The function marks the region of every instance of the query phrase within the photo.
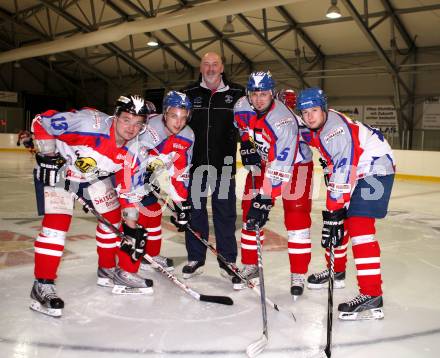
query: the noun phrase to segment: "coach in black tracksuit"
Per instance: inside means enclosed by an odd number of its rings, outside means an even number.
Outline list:
[[[211,188],[212,196],[212,210],[217,250],[230,262],[235,262],[237,255],[237,246],[235,236],[236,206],[235,183],[237,139],[238,132],[233,123],[233,109],[237,100],[245,94],[244,88],[225,79],[223,75],[223,64],[219,55],[215,53],[208,53],[203,56],[200,66],[201,80],[183,89],[192,101],[193,111],[189,125],[195,133],[195,139],[191,171],[191,188],[190,195],[192,203],[191,220],[191,226],[207,240],[209,233],[208,215],[206,206],[207,202],[207,188]],[[186,246],[188,254],[188,264],[182,269],[184,278],[188,278],[197,273],[201,273],[206,257],[206,247],[190,233],[186,232]]]

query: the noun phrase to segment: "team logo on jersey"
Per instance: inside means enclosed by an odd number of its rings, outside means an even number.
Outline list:
[[[293,118],[289,117],[287,118],[281,119],[281,120],[275,123],[275,127],[278,129],[279,129],[284,126],[288,125],[293,122]]]
[[[149,171],[153,171],[157,170],[157,169],[165,166],[164,162],[162,160],[158,159],[154,159],[153,161],[148,164],[148,169]]]
[[[224,99],[225,101],[225,103],[229,104],[233,102],[233,96],[229,95],[226,95]]]
[[[324,139],[325,143],[329,143],[329,141],[333,139],[333,138],[337,136],[345,133],[343,127],[339,127],[337,128],[332,130],[331,132],[324,136]]]
[[[203,101],[202,97],[197,97],[193,100],[193,104],[194,108],[200,108],[202,107],[202,103]]]
[[[79,157],[74,163],[75,167],[79,169],[82,173],[89,173],[95,170],[97,165],[97,164],[96,160],[90,157]]]

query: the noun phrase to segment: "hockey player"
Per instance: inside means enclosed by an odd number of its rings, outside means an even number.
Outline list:
[[[123,217],[126,224],[134,228],[139,227],[145,228],[148,232],[148,239],[145,250],[148,255],[152,256],[153,260],[169,271],[174,269],[172,260],[163,256],[159,255],[161,246],[161,228],[162,208],[152,190],[160,191],[156,179],[158,174],[165,168],[170,178],[170,195],[173,202],[177,219],[172,215],[171,220],[179,231],[184,231],[190,218],[191,205],[188,201],[189,167],[191,160],[194,138],[194,133],[186,124],[190,116],[192,104],[185,94],[175,91],[171,91],[164,97],[163,106],[163,114],[150,117],[147,129],[130,147],[130,151],[133,155],[125,166],[131,169],[131,174],[122,179],[118,172],[117,180],[120,185],[121,204],[123,208]],[[122,251],[119,255],[119,266],[125,270],[135,275],[141,263],[141,269],[154,268],[154,264],[150,265],[146,260],[134,260],[127,254]],[[117,287],[124,294],[124,287]]]
[[[292,89],[282,89],[277,92],[276,97],[276,98],[288,107],[291,111],[295,111],[296,105],[296,94],[294,90]]]
[[[20,131],[17,136],[17,141],[16,145],[19,146],[22,144],[27,149],[28,149],[31,154],[35,154],[34,141],[33,143],[32,133],[26,130],[20,130]]]
[[[339,318],[344,320],[367,319],[380,319],[384,317],[381,283],[380,256],[379,244],[375,236],[375,220],[385,217],[393,183],[395,170],[393,154],[390,146],[379,131],[364,124],[352,120],[343,114],[327,108],[327,98],[320,88],[307,88],[298,95],[297,109],[301,112],[304,122],[311,130],[309,137],[304,138],[310,145],[317,148],[328,165],[329,182],[327,189],[326,209],[323,214],[322,247],[328,248],[331,239],[335,248],[335,287],[344,285],[347,243],[350,237],[357,273],[357,277],[360,293],[352,299],[338,305]],[[309,287],[314,288],[322,287],[329,280],[329,269],[308,277]],[[327,265],[329,268],[329,253],[327,249]]]
[[[246,181],[242,204],[244,222],[241,237],[241,254],[243,266],[243,275],[254,283],[259,284],[257,261],[256,225],[261,229],[266,223],[275,198],[282,195],[283,201],[285,226],[288,232],[288,249],[291,277],[291,293],[295,299],[303,293],[305,277],[311,257],[310,220],[311,202],[310,192],[313,166],[311,152],[307,145],[300,148],[298,123],[295,115],[281,102],[274,99],[275,84],[270,72],[255,72],[250,75],[247,85],[247,95],[238,101],[234,109],[235,122],[240,132],[242,162],[247,167],[260,167],[260,173],[249,172]],[[233,278],[234,288],[238,290],[247,286],[238,279]],[[257,195],[252,197],[253,189],[257,189]],[[260,238],[264,242],[264,235],[261,231]]]
[[[145,127],[146,117],[149,111],[143,99],[137,96],[120,96],[117,101],[114,116],[109,116],[96,110],[90,109],[61,113],[51,110],[37,116],[33,122],[33,130],[38,151],[36,155],[38,179],[45,184],[44,190],[45,210],[41,231],[34,242],[35,258],[35,280],[31,293],[31,309],[53,316],[61,316],[65,302],[57,295],[54,282],[57,277],[57,270],[63,253],[65,240],[71,221],[73,209],[73,198],[67,190],[74,191],[90,200],[97,211],[118,228],[120,224],[120,207],[109,175],[121,169],[127,150],[125,144],[139,134]],[[117,236],[103,224],[99,223],[96,230],[96,236],[98,259],[97,284],[101,286],[111,286],[115,269],[115,255],[119,244]],[[143,286],[151,290],[151,283],[145,280]],[[67,179],[64,184],[59,180],[63,173]]]

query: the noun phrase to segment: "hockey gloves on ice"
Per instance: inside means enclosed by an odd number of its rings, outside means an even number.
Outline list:
[[[273,198],[263,197],[259,194],[252,199],[250,208],[247,215],[246,224],[247,230],[256,230],[256,226],[260,229],[265,225],[268,220],[270,210],[272,209],[273,203]]]
[[[321,244],[323,248],[330,248],[330,240],[332,240],[333,246],[336,247],[340,246],[342,243],[344,235],[344,220],[346,217],[346,209],[344,208],[332,212],[330,211],[322,211],[323,220],[323,224]]]
[[[59,172],[66,162],[66,160],[58,153],[54,156],[45,156],[40,153],[36,153],[36,160],[39,167],[37,171],[38,178],[44,185],[49,186],[54,186],[60,179],[60,174]]]
[[[122,251],[126,252],[131,258],[133,262],[138,261],[144,254],[144,250],[148,234],[146,230],[139,226],[135,228],[130,227],[123,222],[123,231],[125,235],[127,240],[123,240],[120,247]]]
[[[257,166],[260,167],[261,165],[261,158],[253,144],[249,141],[244,141],[241,143],[240,152],[241,158],[243,165],[247,168],[249,168],[253,166]]]
[[[173,224],[175,225],[179,232],[181,232],[185,231],[190,220],[190,214],[192,207],[191,203],[189,201],[185,201],[178,203],[174,203],[175,211],[175,217],[173,214],[170,219]]]

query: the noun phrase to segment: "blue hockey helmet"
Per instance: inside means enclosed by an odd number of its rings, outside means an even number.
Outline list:
[[[297,99],[296,109],[299,111],[310,108],[317,107],[321,107],[323,111],[327,112],[327,98],[323,90],[314,86],[313,88],[308,88],[301,91],[298,96]]]
[[[262,71],[258,72],[252,72],[249,77],[246,89],[247,93],[251,92],[262,91],[272,91],[272,94],[275,95],[275,82],[272,77],[270,71],[265,72]]]
[[[185,94],[181,92],[175,91],[169,91],[165,96],[163,100],[163,111],[164,113],[171,107],[186,109],[189,113],[190,112],[192,108],[192,104],[188,96]]]

